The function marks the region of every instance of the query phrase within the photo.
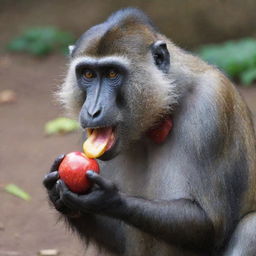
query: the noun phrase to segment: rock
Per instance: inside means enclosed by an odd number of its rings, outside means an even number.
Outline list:
[[[59,251],[56,249],[42,249],[44,250],[40,250],[38,254],[40,256],[55,256],[59,255]]]
[[[0,104],[9,103],[11,103],[16,102],[17,98],[16,93],[14,91],[7,89],[6,90],[0,91]]]

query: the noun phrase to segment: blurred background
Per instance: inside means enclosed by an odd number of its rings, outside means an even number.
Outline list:
[[[36,255],[43,249],[56,249],[53,253],[58,253],[63,256],[72,256],[83,255],[83,247],[76,238],[65,227],[62,223],[57,223],[56,212],[49,207],[46,198],[46,194],[41,184],[43,176],[47,173],[52,162],[58,154],[76,150],[80,150],[82,144],[80,133],[75,124],[65,119],[55,119],[65,115],[54,100],[53,93],[61,82],[64,76],[68,59],[65,55],[68,44],[72,43],[89,27],[105,20],[107,16],[117,9],[130,6],[139,7],[147,13],[162,32],[172,39],[176,44],[199,55],[207,61],[219,67],[235,82],[248,104],[254,117],[256,112],[256,17],[256,0],[213,0],[209,1],[201,0],[139,0],[124,1],[120,0],[71,0],[0,0],[0,142],[0,256],[17,255],[24,255],[29,256]]]

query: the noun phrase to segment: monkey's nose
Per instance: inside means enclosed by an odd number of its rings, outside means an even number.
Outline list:
[[[97,107],[99,108],[87,109],[88,116],[89,116],[94,119],[95,118],[96,118],[101,114],[102,108],[101,107]]]

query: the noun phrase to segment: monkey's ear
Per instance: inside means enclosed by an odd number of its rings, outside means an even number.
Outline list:
[[[170,55],[165,42],[160,40],[158,41],[157,41],[151,45],[151,50],[155,63],[156,66],[165,73],[168,73],[170,65]]]
[[[69,56],[72,56],[73,51],[75,47],[75,45],[70,45],[68,46],[69,52]]]

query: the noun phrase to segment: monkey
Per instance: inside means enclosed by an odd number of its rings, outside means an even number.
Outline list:
[[[96,140],[108,139],[108,148],[98,157],[101,169],[100,175],[90,170],[85,174],[94,186],[86,194],[78,194],[71,191],[59,177],[58,168],[65,155],[57,157],[43,182],[47,190],[50,202],[64,220],[82,239],[88,248],[97,247],[97,255],[152,256],[168,256],[172,255],[187,256],[229,256],[256,255],[256,160],[255,135],[250,111],[234,85],[220,70],[174,44],[171,40],[164,36],[143,11],[130,7],[115,12],[104,22],[92,27],[84,33],[70,49],[70,59],[66,77],[57,94],[59,100],[67,111],[77,117],[83,130]],[[148,134],[154,130],[161,133],[167,130],[160,142]]]

